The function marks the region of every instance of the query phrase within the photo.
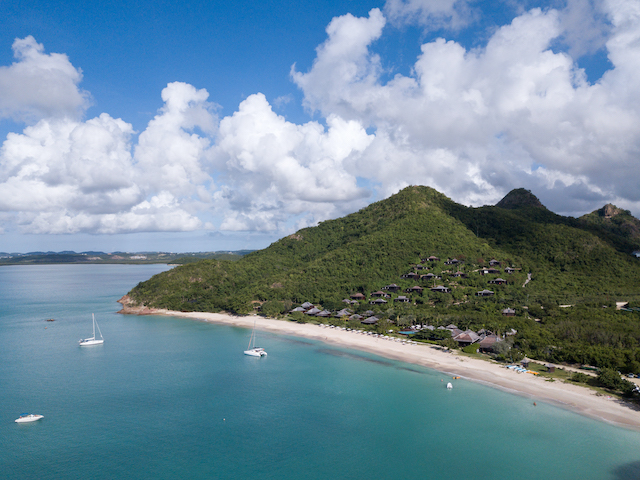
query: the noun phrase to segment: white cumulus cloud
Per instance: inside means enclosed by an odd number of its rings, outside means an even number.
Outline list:
[[[18,60],[11,65],[0,67],[0,117],[31,121],[45,118],[65,116],[78,119],[89,105],[89,94],[78,87],[82,77],[81,71],[73,66],[66,55],[57,53],[45,54],[43,45],[37,43],[31,35],[23,39],[16,39],[13,44],[14,57]]]
[[[206,89],[175,81],[162,90],[160,108],[142,132],[134,132],[130,124],[105,113],[88,120],[81,120],[89,96],[78,87],[83,75],[63,54],[48,54],[31,36],[13,43],[17,62],[0,70],[0,116],[29,121],[22,133],[9,133],[0,150],[0,217],[4,231],[67,234],[82,232],[107,234],[208,229],[288,233],[292,230],[343,215],[411,184],[431,185],[461,203],[476,205],[494,203],[513,188],[528,187],[554,211],[579,215],[611,202],[640,215],[640,8],[636,0],[611,0],[581,4],[571,0],[561,9],[535,9],[517,14],[510,23],[491,30],[485,45],[469,50],[456,41],[439,38],[424,42],[408,73],[387,77],[384,60],[374,50],[376,42],[384,41],[388,18],[399,25],[418,15],[423,22],[457,28],[472,19],[471,2],[395,0],[361,18],[349,14],[334,18],[327,27],[327,40],[317,47],[313,65],[306,73],[291,67],[291,78],[304,94],[304,105],[321,119],[297,124],[275,113],[263,93],[250,94],[232,114],[220,119]],[[575,59],[604,47],[612,66],[597,82],[589,82]],[[25,93],[19,84],[35,86]]]
[[[199,191],[198,186],[210,180],[201,165],[209,141],[185,130],[200,128],[211,133],[215,128],[215,117],[207,110],[206,93],[184,84],[170,84],[162,93],[165,105],[140,136],[134,159],[132,140],[134,133],[130,124],[105,114],[83,122],[66,117],[42,119],[19,134],[10,133],[0,149],[0,211],[5,219],[12,218],[23,232],[60,234],[85,233],[122,233],[142,231],[186,231],[202,228],[202,223],[193,212],[194,193]]]
[[[346,121],[334,114],[327,117],[327,129],[315,121],[300,125],[294,124],[275,114],[263,94],[256,94],[247,98],[233,115],[222,119],[215,149],[216,167],[223,175],[224,187],[218,198],[227,200],[227,209],[222,228],[232,230],[271,230],[290,216],[311,212],[311,223],[344,211],[344,204],[360,200],[369,193],[357,186],[357,173],[351,160],[365,149],[373,139],[358,122]]]
[[[440,38],[424,44],[409,76],[398,75],[383,82],[378,60],[370,45],[383,35],[384,20],[375,8],[366,19],[344,16],[333,20],[326,42],[318,48],[318,56],[309,72],[292,71],[292,78],[304,92],[306,104],[326,116],[338,111],[342,117],[375,129],[375,139],[357,161],[361,175],[379,184],[383,194],[390,194],[410,182],[430,185],[465,203],[493,203],[512,188],[526,186],[543,197],[547,188],[566,192],[566,197],[550,195],[555,211],[573,212],[585,206],[584,200],[590,198],[592,207],[612,198],[638,209],[640,199],[638,157],[640,142],[640,41],[640,18],[637,2],[618,0],[602,5],[612,29],[605,45],[614,68],[595,84],[590,84],[569,53],[553,50],[553,44],[566,30],[562,11],[533,9],[495,31],[484,48],[469,50],[457,43]],[[361,31],[355,40],[348,32]],[[344,50],[348,55],[333,54]]]

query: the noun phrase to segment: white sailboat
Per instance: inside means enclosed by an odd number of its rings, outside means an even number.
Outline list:
[[[254,325],[247,350],[244,351],[245,356],[246,355],[258,357],[267,356],[267,352],[263,348],[255,346],[255,320]]]
[[[104,341],[100,330],[95,319],[94,313],[92,314],[93,324],[93,336],[89,338],[80,340],[79,343],[80,346],[90,346],[103,344]],[[95,333],[96,327],[98,327],[98,331],[100,335],[100,339],[96,339],[96,335]]]

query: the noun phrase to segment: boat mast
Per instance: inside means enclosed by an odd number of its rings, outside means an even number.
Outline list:
[[[256,322],[256,320],[254,320],[254,325],[251,336],[250,335],[250,340],[248,348],[248,350],[251,350],[253,347],[252,342],[255,343],[254,338]]]
[[[97,326],[99,333],[101,337],[102,340],[103,338],[103,337],[100,329],[98,324],[97,323],[96,321],[95,323],[95,319],[94,317],[94,322],[95,326]],[[95,337],[95,331],[94,333],[94,339]]]

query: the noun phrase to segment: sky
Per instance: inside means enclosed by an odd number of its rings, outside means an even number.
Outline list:
[[[577,217],[612,203],[640,218],[640,2],[636,0],[549,0],[225,1],[14,1],[0,0],[0,229],[0,252],[61,251],[156,251],[189,252],[263,248],[298,229],[349,214],[412,185],[427,185],[466,206],[494,205],[513,188],[529,188],[552,212]]]

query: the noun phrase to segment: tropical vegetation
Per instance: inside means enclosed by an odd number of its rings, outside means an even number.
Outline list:
[[[128,295],[138,305],[182,311],[226,311],[242,314],[258,311],[267,316],[283,316],[306,300],[333,312],[348,306],[354,314],[372,310],[382,323],[370,328],[405,327],[413,324],[441,326],[453,323],[461,329],[487,329],[498,334],[516,330],[511,347],[522,355],[545,361],[592,365],[640,375],[640,260],[631,253],[640,250],[640,223],[627,212],[611,205],[580,218],[560,216],[546,209],[532,193],[522,188],[511,192],[495,206],[473,208],[460,205],[430,187],[412,186],[385,200],[372,204],[353,214],[301,230],[236,261],[206,259],[172,269],[137,285]],[[383,305],[369,305],[370,294],[394,283],[400,288]],[[349,306],[342,301],[360,292],[368,299]],[[433,280],[402,278],[412,272],[420,276],[430,273],[439,278]],[[497,261],[499,273],[481,273]],[[450,289],[450,293],[433,292],[429,289],[439,285]],[[303,313],[289,316],[296,321],[309,321]],[[408,296],[409,303],[394,302],[398,295]],[[492,290],[493,296],[478,296],[481,290]],[[422,292],[405,292],[413,286],[423,287]],[[450,338],[425,340],[452,343]],[[503,315],[506,308],[514,310],[514,316]],[[488,283],[500,279],[506,280],[506,284]],[[347,325],[348,319],[332,319]],[[436,261],[425,260],[431,256],[440,258]]]

